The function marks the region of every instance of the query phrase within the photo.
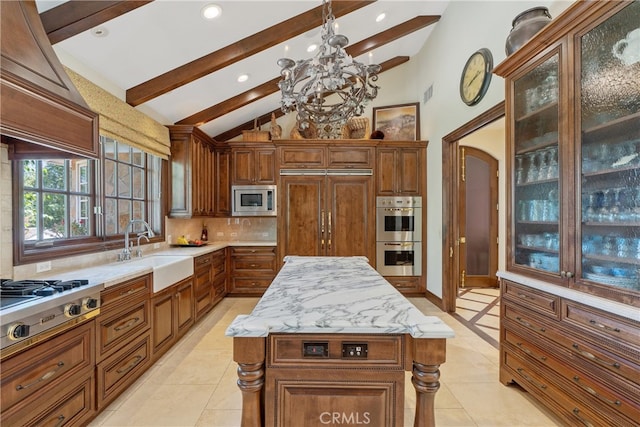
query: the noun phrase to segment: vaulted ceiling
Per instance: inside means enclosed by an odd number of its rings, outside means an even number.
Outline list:
[[[269,121],[272,111],[281,116],[278,83],[280,70],[276,63],[277,59],[286,56],[296,60],[313,56],[305,51],[312,42],[319,42],[322,19],[321,0],[299,0],[277,1],[262,0],[206,1],[184,0],[126,1],[36,0],[44,27],[56,51],[66,65],[122,97],[130,104],[165,124],[193,124],[218,141],[229,140],[252,128],[257,117],[261,124]],[[446,8],[448,1],[385,0],[371,1],[336,1],[331,5],[339,26],[338,32],[349,37],[348,52],[361,63],[380,63],[383,72],[406,62],[420,50]],[[213,20],[202,19],[201,10],[209,3],[217,3],[222,9],[222,15]],[[244,84],[236,81],[240,74],[247,74],[249,78]],[[387,15],[383,21],[375,22],[380,13]]]

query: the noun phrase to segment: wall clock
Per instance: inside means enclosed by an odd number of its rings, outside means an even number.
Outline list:
[[[463,69],[460,81],[460,95],[463,102],[470,106],[477,104],[485,95],[490,83],[492,74],[493,62],[492,54],[489,49],[482,48],[471,55],[467,61]]]

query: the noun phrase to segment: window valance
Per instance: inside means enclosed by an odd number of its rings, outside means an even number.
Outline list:
[[[66,67],[66,72],[80,93],[91,109],[99,114],[99,122],[100,134],[122,142],[163,158],[167,159],[170,153],[170,140],[168,128],[142,113],[115,96]]]

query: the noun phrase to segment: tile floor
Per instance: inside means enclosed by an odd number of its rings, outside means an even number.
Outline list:
[[[467,289],[461,289],[456,300],[456,311],[453,316],[483,339],[491,344],[497,349],[499,348],[500,307],[499,302],[500,288],[469,288]]]
[[[257,302],[257,298],[226,298],[220,303],[134,384],[92,422],[91,427],[152,426],[180,426],[239,427],[241,403],[240,392],[236,385],[236,365],[232,360],[232,339],[223,335],[227,325],[239,314],[249,313]],[[516,386],[504,386],[498,382],[498,350],[455,318],[443,312],[424,298],[410,298],[411,302],[426,314],[440,317],[456,332],[456,337],[447,341],[447,362],[441,366],[441,387],[436,396],[435,409],[437,427],[470,426],[547,427],[562,425]],[[407,381],[405,416],[404,426],[412,426],[415,401],[413,386]]]

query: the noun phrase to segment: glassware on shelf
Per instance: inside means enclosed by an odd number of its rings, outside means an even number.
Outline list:
[[[538,175],[537,180],[546,180],[548,176],[548,163],[547,158],[548,150],[544,149],[537,151],[538,155]]]
[[[533,182],[537,179],[538,175],[538,170],[536,166],[535,161],[537,155],[536,152],[529,152],[527,155],[528,163],[528,167],[527,171],[526,182]]]
[[[524,176],[523,161],[525,159],[521,156],[516,156],[517,165],[516,170],[515,176],[516,180],[516,184],[522,184],[524,181]]]
[[[558,178],[558,159],[557,157],[558,151],[557,147],[549,147],[549,161],[547,179],[554,179]]]

